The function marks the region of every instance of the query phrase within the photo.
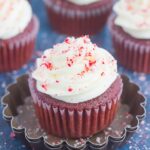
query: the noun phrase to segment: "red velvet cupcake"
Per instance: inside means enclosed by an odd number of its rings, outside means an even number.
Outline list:
[[[24,64],[28,62],[32,55],[34,49],[35,41],[38,30],[39,25],[38,20],[32,13],[32,9],[28,1],[26,0],[15,0],[11,1],[7,0],[6,1],[2,0],[0,0],[0,9],[1,13],[0,18],[0,29],[1,27],[0,34],[0,72],[5,72],[15,70],[21,68]]]
[[[122,81],[117,71],[117,67],[116,60],[105,50],[96,46],[96,45],[91,43],[90,39],[87,36],[75,39],[76,38],[68,38],[62,43],[56,45],[51,49],[46,50],[41,58],[37,58],[37,64],[36,68],[29,79],[29,85],[32,97],[34,102],[36,113],[42,128],[48,133],[59,137],[70,138],[75,138],[88,137],[108,127],[113,120],[117,110],[120,98],[122,91]]]
[[[114,10],[116,14],[112,14],[109,20],[109,25],[112,36],[113,45],[115,49],[119,62],[128,69],[132,70],[133,71],[146,73],[150,73],[150,65],[149,67],[150,61],[150,8],[150,1],[148,0],[143,1],[135,0],[122,0],[118,2],[114,5]]]
[[[44,0],[50,22],[53,28],[58,32],[64,34],[76,36],[79,36],[87,34],[94,34],[101,30],[103,26],[104,26],[109,15],[111,11],[113,0],[65,0]]]

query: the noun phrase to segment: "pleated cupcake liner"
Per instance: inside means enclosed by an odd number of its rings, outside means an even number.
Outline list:
[[[111,33],[112,37],[112,41],[119,63],[123,65],[126,68],[130,70],[142,73],[146,73],[149,74],[150,72],[150,40],[149,42],[146,40],[141,40],[135,39],[128,35],[127,37],[125,32],[124,34],[124,31],[115,25],[114,22],[115,15],[113,14],[109,19],[109,26]]]
[[[25,74],[17,78],[16,82],[10,85],[6,88],[6,92],[1,101],[4,107],[3,112],[3,118],[11,124],[11,127],[16,136],[18,141],[20,139],[24,141],[29,148],[36,150],[58,150],[62,149],[69,150],[80,149],[85,150],[89,149],[102,150],[113,150],[118,148],[127,142],[127,141],[136,131],[139,126],[140,122],[142,121],[146,114],[145,106],[146,100],[139,90],[140,88],[135,83],[131,82],[127,76],[122,75],[123,85],[123,92],[121,98],[121,105],[119,105],[119,110],[116,115],[114,121],[108,128],[89,138],[71,139],[60,138],[49,134],[45,133],[40,126],[39,122],[35,113],[33,101],[29,88],[28,83],[28,75]]]
[[[74,7],[69,7],[69,5],[64,4],[64,1],[59,1],[59,3],[54,0],[44,0],[47,11],[48,16],[50,23],[55,30],[60,33],[69,35],[76,36],[87,35],[85,34],[91,35],[95,34],[101,30],[105,24],[110,13],[112,8],[112,4],[113,4],[112,0],[102,0],[100,4],[97,4],[98,6],[91,8],[88,9],[88,6],[84,6],[83,10],[82,7],[80,6],[78,7],[81,7],[81,9]]]
[[[1,40],[0,43],[0,72],[6,72],[15,70],[19,69],[31,59],[33,52],[35,44],[36,36],[38,31],[39,25],[38,20],[35,15],[29,24],[29,25],[25,30],[24,32],[17,36],[13,38],[6,40]]]
[[[86,109],[78,111],[79,110],[71,110],[59,107],[53,106],[48,106],[48,105],[44,103],[39,101],[40,102],[35,103],[35,108],[37,115],[38,118],[42,128],[48,133],[59,137],[74,138],[88,137],[102,130],[108,126],[112,121],[113,120],[117,110],[118,106],[118,101],[117,97],[114,101],[113,99],[112,102],[102,106],[97,107],[99,108]]]

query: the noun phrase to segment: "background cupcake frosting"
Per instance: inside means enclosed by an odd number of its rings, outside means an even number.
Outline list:
[[[17,35],[24,31],[24,30],[28,25],[31,20],[32,16],[32,10],[30,5],[28,1],[26,0],[0,0],[0,39],[9,39],[16,36]]]
[[[115,24],[122,27],[124,31],[133,37],[139,39],[150,39],[150,0],[119,0],[114,7],[114,11],[116,12],[117,16],[115,22]]]
[[[116,61],[108,52],[103,49],[98,47],[94,44],[92,44],[89,38],[85,36],[85,37],[74,39],[76,38],[67,38],[63,43],[55,45],[53,49],[49,49],[45,51],[43,56],[37,60],[37,66],[36,70],[32,73],[33,78],[37,81],[37,89],[43,93],[47,94],[55,98],[66,102],[73,103],[77,103],[86,101],[95,98],[105,92],[112,84],[116,79],[118,75],[117,70],[117,65]]]
[[[75,4],[82,5],[86,5],[96,2],[101,1],[99,0],[67,0]]]

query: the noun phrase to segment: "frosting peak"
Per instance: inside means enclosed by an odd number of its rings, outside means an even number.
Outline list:
[[[135,38],[140,39],[150,39],[150,0],[121,0],[117,2],[114,7],[114,11],[116,12],[117,16],[115,22],[115,24],[122,27],[125,32],[126,32]]]
[[[32,73],[32,77],[37,81],[37,88],[40,92],[45,93],[49,95],[54,98],[67,102],[72,103],[77,103],[89,100],[96,97],[100,95],[108,89],[118,76],[117,71],[117,66],[116,61],[108,52],[103,49],[96,46],[96,44],[93,44],[87,36],[85,36],[76,39],[72,37],[73,38],[68,38],[62,43],[56,45],[51,49],[46,50],[42,56],[42,57],[37,59],[37,66],[36,70]]]
[[[80,5],[86,5],[100,1],[101,0],[67,0],[75,4]]]
[[[0,39],[8,39],[13,37],[19,34],[24,31],[25,27],[26,28],[32,17],[32,10],[30,5],[28,1],[26,0],[0,0]]]

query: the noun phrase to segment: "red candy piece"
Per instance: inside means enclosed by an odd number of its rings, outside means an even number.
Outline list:
[[[43,84],[41,85],[44,90],[47,90],[47,85],[45,84]]]
[[[47,62],[45,63],[44,63],[40,66],[43,66],[44,65],[47,69],[52,70],[53,68],[53,67],[52,63]]]
[[[68,92],[72,92],[74,90],[72,88],[68,88]]]

